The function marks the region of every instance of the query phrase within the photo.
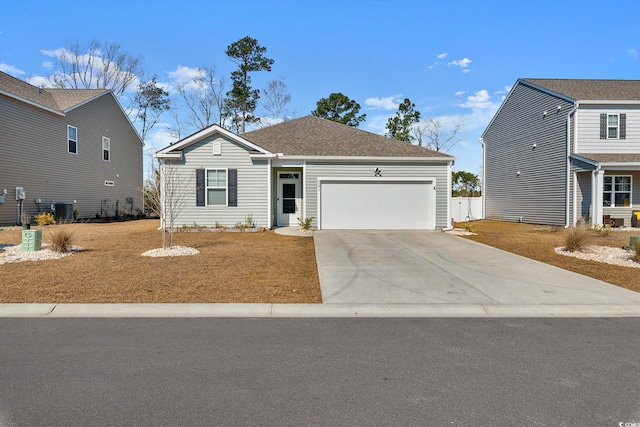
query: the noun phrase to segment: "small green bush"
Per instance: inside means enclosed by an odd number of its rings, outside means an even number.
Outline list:
[[[599,236],[604,237],[608,236],[611,232],[611,226],[608,224],[606,224],[601,226],[599,225],[592,227],[592,230],[598,234]]]
[[[53,213],[49,212],[43,212],[36,215],[36,222],[38,226],[43,227],[55,223],[55,221]]]
[[[475,228],[473,224],[471,223],[465,223],[463,226],[463,227],[467,232],[471,233],[475,233]]]
[[[297,218],[300,227],[305,230],[309,230],[314,219],[314,217],[308,217],[306,218]]]
[[[52,250],[58,253],[67,253],[71,251],[74,240],[74,235],[65,228],[59,227],[51,231],[48,236],[48,241],[51,246]]]
[[[581,223],[573,227],[566,228],[563,232],[563,237],[564,241],[565,249],[570,252],[579,251],[584,248],[587,238],[589,234],[589,229],[583,224]]]

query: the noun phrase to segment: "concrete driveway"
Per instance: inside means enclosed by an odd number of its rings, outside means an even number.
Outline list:
[[[640,294],[584,276],[439,231],[405,231],[385,230],[381,231],[322,230],[314,232],[314,239],[323,303],[352,304],[411,304],[510,305],[514,306],[547,305],[640,304]]]

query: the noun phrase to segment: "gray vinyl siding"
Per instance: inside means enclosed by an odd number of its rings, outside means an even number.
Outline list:
[[[578,126],[577,153],[636,153],[640,152],[640,109],[637,107],[623,106],[581,106],[578,111]],[[626,113],[626,139],[600,139],[600,113],[615,114]]]
[[[81,218],[94,217],[101,209],[102,201],[106,200],[113,213],[117,200],[120,211],[124,211],[127,196],[135,199],[134,208],[142,208],[143,161],[142,143],[111,93],[107,93],[70,111],[63,117],[0,95],[0,190],[7,189],[6,203],[0,204],[0,224],[15,224],[17,220],[17,208],[15,198],[15,187],[24,187],[26,195],[24,208],[31,215],[47,210],[51,204],[56,202],[73,203]],[[67,138],[67,124],[76,127],[78,131],[78,151],[75,155],[68,152]],[[112,159],[108,162],[102,160],[102,136],[110,138]],[[113,187],[104,186],[105,180],[115,182]],[[41,199],[42,203],[37,205],[34,199]]]
[[[582,218],[588,221],[591,217],[591,208],[592,198],[591,194],[592,190],[592,185],[591,181],[592,177],[592,172],[579,172],[576,174],[577,178],[577,183],[576,202],[577,206],[576,215],[576,222]]]
[[[238,222],[243,223],[251,215],[256,225],[264,227],[268,226],[268,204],[269,192],[268,183],[269,165],[267,160],[252,160],[247,149],[231,141],[220,135],[216,134],[184,149],[183,154],[183,159],[179,164],[180,181],[185,189],[186,197],[184,201],[184,207],[173,224],[177,227],[185,225],[200,225],[213,227],[218,223],[225,226],[235,226]],[[196,169],[237,169],[237,177],[238,183],[237,196],[238,202],[236,207],[222,206],[196,206],[196,188],[195,179]],[[221,144],[221,155],[213,155],[213,145],[215,141]]]
[[[517,84],[483,135],[483,141],[485,145],[485,218],[512,221],[518,221],[522,218],[522,222],[553,225],[564,225],[566,220],[566,181],[567,177],[566,156],[567,115],[574,105],[567,101],[522,84]]]
[[[436,178],[436,228],[442,228],[448,226],[447,209],[450,195],[447,186],[448,172],[447,163],[432,163],[426,164],[402,163],[369,162],[347,163],[307,162],[305,169],[305,204],[307,217],[314,216],[313,226],[317,226],[317,211],[318,207],[317,192],[317,177],[364,177],[369,178],[374,176],[374,170],[378,167],[382,172],[383,177],[428,178]]]

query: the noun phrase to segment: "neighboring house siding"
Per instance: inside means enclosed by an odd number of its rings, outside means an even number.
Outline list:
[[[576,222],[582,218],[587,221],[591,216],[591,207],[592,199],[591,195],[592,189],[592,172],[579,172],[576,174],[577,178],[577,183],[576,202],[577,206],[576,215]]]
[[[249,215],[257,225],[264,227],[268,226],[268,217],[267,210],[269,193],[268,184],[269,167],[267,160],[252,160],[245,148],[219,135],[215,135],[199,142],[183,150],[183,159],[178,166],[180,181],[186,190],[186,196],[184,200],[184,207],[174,222],[174,226],[179,227],[185,225],[200,225],[214,227],[216,223],[226,226],[233,226],[239,222],[243,223]],[[196,206],[196,169],[237,169],[237,206]],[[213,155],[213,143],[220,143],[221,149],[221,155]]]
[[[379,168],[384,178],[395,177],[418,178],[436,178],[436,227],[441,228],[448,226],[447,209],[450,196],[447,191],[447,176],[448,172],[447,163],[430,164],[400,163],[393,164],[382,162],[350,163],[330,163],[313,161],[315,162],[307,162],[304,172],[306,177],[305,207],[306,207],[305,215],[314,217],[313,225],[317,227],[317,211],[318,207],[317,192],[317,177],[345,177],[349,178],[364,177],[369,178],[374,176],[374,169]]]
[[[566,154],[567,115],[573,107],[572,103],[519,83],[513,90],[483,136],[485,147],[485,218],[512,221],[522,221],[530,223],[564,225],[566,220]]]
[[[63,185],[72,185],[73,191],[66,192],[67,200],[78,200],[77,208],[81,217],[89,217],[100,211],[102,204],[109,207],[111,216],[117,204],[120,211],[124,211],[127,197],[133,197],[137,208],[142,208],[143,151],[141,142],[111,94],[107,94],[91,102],[68,112],[65,121],[64,137],[62,142],[65,160],[72,171],[72,183],[63,180]],[[78,128],[78,155],[68,153],[66,147],[66,123]],[[110,141],[110,161],[104,161],[102,157],[102,137],[108,137]],[[105,186],[105,180],[114,182],[114,187]],[[53,174],[65,178],[65,172]]]
[[[610,106],[590,107],[580,106],[578,113],[578,123],[577,148],[575,152],[582,153],[636,153],[640,152],[640,111],[637,107],[619,106],[621,107]],[[600,139],[600,113],[615,114],[626,114],[626,139]]]
[[[0,224],[14,224],[18,221],[14,187],[23,187],[26,194],[24,208],[31,215],[48,209],[52,202],[77,202],[74,207],[82,218],[94,216],[101,209],[101,200],[109,199],[112,206],[119,199],[119,210],[124,210],[126,197],[135,197],[135,207],[142,207],[142,144],[124,114],[111,94],[106,94],[90,102],[70,111],[63,117],[5,97],[0,97],[0,189],[7,189],[6,202],[0,205]],[[78,154],[69,154],[67,143],[67,124],[78,128]],[[102,136],[110,137],[111,143],[111,162],[102,161]],[[114,181],[114,187],[105,187],[104,180]],[[36,206],[35,199],[41,199],[42,203]]]

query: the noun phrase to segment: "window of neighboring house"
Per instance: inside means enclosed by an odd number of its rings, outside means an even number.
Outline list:
[[[218,205],[227,206],[227,173],[226,169],[206,170],[206,181],[207,201],[207,205]]]
[[[600,113],[600,139],[626,139],[626,113],[614,113],[610,114],[604,113]]]
[[[619,118],[618,114],[608,114],[607,121],[607,139],[618,139],[619,133]]]
[[[77,129],[78,128],[68,125],[68,152],[70,153],[77,154],[78,150]]]
[[[620,207],[631,206],[631,184],[632,180],[631,176],[604,176],[603,206]]]
[[[110,161],[110,138],[106,137],[102,137],[102,157],[104,161]]]

